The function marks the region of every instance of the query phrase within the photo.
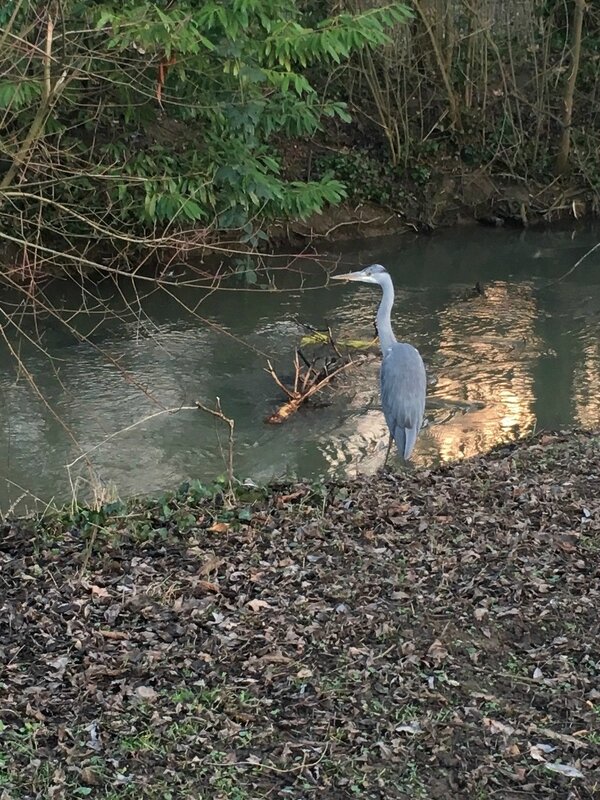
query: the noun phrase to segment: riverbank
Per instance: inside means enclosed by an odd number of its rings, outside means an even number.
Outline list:
[[[520,181],[497,175],[484,167],[470,168],[458,159],[449,158],[422,166],[427,178],[418,182],[406,175],[389,178],[386,194],[389,198],[385,204],[368,199],[370,194],[378,195],[376,190],[366,191],[359,178],[349,183],[350,199],[335,207],[329,207],[305,220],[293,220],[271,226],[268,230],[271,240],[281,245],[299,246],[311,242],[327,241],[332,242],[407,233],[429,233],[438,230],[475,225],[524,228],[576,223],[584,219],[595,219],[598,215],[598,194],[579,180],[549,178],[546,184],[534,180]],[[297,158],[293,175],[296,179],[307,179],[306,168],[312,161],[311,145],[304,145],[302,159]],[[385,166],[382,162],[377,168],[385,172]]]
[[[0,711],[0,777],[5,798],[91,797],[204,798],[247,800],[263,797],[376,798],[593,798],[600,788],[600,695],[597,682],[600,525],[600,441],[590,433],[541,435],[472,460],[435,469],[316,485],[300,484],[238,489],[236,499],[191,484],[170,497],[70,517],[6,524],[1,538],[3,702]]]

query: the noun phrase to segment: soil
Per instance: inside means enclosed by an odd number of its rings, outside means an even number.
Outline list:
[[[538,436],[459,464],[319,485],[295,484],[212,492],[194,483],[160,499],[5,524],[0,542],[1,614],[0,796],[5,800],[32,798],[201,798],[223,800],[331,798],[464,800],[579,799],[600,797],[600,677],[598,608],[600,600],[600,440],[588,431]]]
[[[346,183],[350,197],[348,201],[306,219],[273,225],[267,230],[272,242],[299,245],[315,240],[335,241],[392,235],[410,231],[428,233],[437,229],[477,224],[495,227],[509,226],[516,227],[544,226],[597,217],[600,212],[597,193],[579,175],[549,176],[546,182],[500,173],[488,166],[468,164],[446,147],[406,169],[393,168],[388,162],[385,148],[374,146],[372,136],[354,129],[349,132],[345,126],[334,126],[311,140],[282,140],[277,143],[284,177],[289,180],[309,181],[319,175],[314,165],[321,156],[334,154],[364,161],[367,171],[361,183],[360,170],[351,177],[334,173]],[[370,191],[377,191],[376,183],[386,182],[390,202],[385,204],[355,199]],[[378,177],[368,170],[375,163],[380,171]]]
[[[314,240],[336,241],[384,236],[409,232],[429,233],[437,229],[477,224],[494,227],[539,227],[598,217],[597,197],[576,184],[554,181],[545,186],[533,182],[527,185],[493,177],[484,169],[469,170],[458,164],[434,173],[425,185],[417,186],[411,183],[399,187],[398,199],[391,207],[369,202],[345,202],[334,208],[328,208],[304,221],[300,220],[271,226],[268,232],[273,242],[299,245]]]

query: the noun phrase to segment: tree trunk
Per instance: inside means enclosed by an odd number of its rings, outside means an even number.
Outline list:
[[[448,103],[448,110],[453,130],[461,132],[463,129],[459,102],[452,86],[450,69],[451,65],[447,68],[443,53],[435,32],[432,26],[432,21],[427,11],[422,4],[422,0],[414,0],[414,6],[418,13],[422,21],[431,43],[435,59],[440,76],[446,92]]]
[[[583,18],[585,7],[585,0],[575,0],[575,5],[573,13],[571,47],[571,58],[570,73],[565,88],[563,100],[563,106],[562,135],[556,162],[556,172],[560,175],[565,173],[568,166],[571,142],[571,128],[573,109],[573,101],[580,61]]]

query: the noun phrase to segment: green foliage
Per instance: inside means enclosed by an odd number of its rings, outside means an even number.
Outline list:
[[[9,169],[15,154],[22,154],[26,181],[39,181],[40,191],[47,191],[52,203],[43,205],[46,218],[81,236],[85,227],[53,209],[55,201],[97,215],[112,226],[132,225],[137,232],[190,227],[237,229],[265,220],[283,217],[305,217],[345,197],[344,183],[326,172],[315,182],[286,181],[282,176],[275,145],[276,137],[309,137],[321,129],[325,117],[347,122],[351,119],[343,102],[322,100],[303,71],[308,65],[325,70],[362,48],[381,46],[389,41],[388,29],[411,16],[404,4],[394,3],[355,14],[343,13],[327,18],[304,18],[297,0],[158,0],[131,0],[103,3],[64,0],[57,10],[49,8],[43,21],[33,0],[24,0],[15,18],[2,17],[14,29],[7,32],[0,82],[0,110],[4,111],[5,134],[0,172]],[[33,57],[20,43],[23,37],[35,48]],[[43,58],[50,34],[52,61]]]
[[[35,102],[39,100],[41,93],[41,83],[23,78],[20,82],[5,81],[0,83],[0,110],[7,110],[20,111],[30,106]]]
[[[324,174],[332,172],[342,181],[354,200],[361,202],[371,202],[382,205],[395,206],[400,198],[399,179],[402,171],[391,169],[388,163],[374,157],[364,151],[352,150],[318,157],[315,164],[317,171]]]

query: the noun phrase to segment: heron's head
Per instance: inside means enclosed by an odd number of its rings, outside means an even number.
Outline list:
[[[381,264],[373,264],[360,271],[352,272],[339,275],[334,275],[330,277],[335,280],[341,280],[362,282],[381,285],[383,276],[387,276],[389,275],[386,269]]]

